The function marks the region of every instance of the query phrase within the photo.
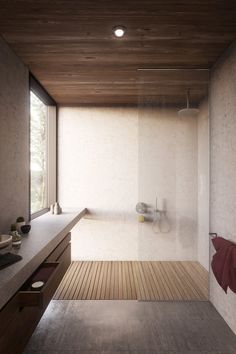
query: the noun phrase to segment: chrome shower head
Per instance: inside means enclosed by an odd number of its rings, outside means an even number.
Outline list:
[[[186,95],[186,101],[187,105],[186,108],[184,108],[178,111],[178,115],[181,117],[194,117],[198,115],[199,111],[199,109],[195,108],[190,108],[189,105],[189,98],[190,94],[188,89]]]

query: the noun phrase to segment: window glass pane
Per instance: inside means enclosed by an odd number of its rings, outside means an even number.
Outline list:
[[[31,141],[30,145],[31,161],[30,167],[31,171],[31,214],[41,210],[47,207],[47,114],[48,110],[46,105],[31,91],[31,135],[30,133]]]

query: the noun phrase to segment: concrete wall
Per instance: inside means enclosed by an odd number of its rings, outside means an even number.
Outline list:
[[[209,111],[208,100],[204,100],[200,106],[200,109],[198,117],[198,184],[198,237],[197,248],[198,260],[208,271],[209,267]]]
[[[21,215],[28,219],[29,205],[29,101],[28,70],[11,50],[0,36],[0,164],[1,168],[0,179],[0,232],[5,232],[9,231],[10,224],[14,222],[17,216]]]
[[[75,229],[73,233],[73,248],[72,255],[73,259],[131,260],[138,259],[197,259],[197,119],[180,119],[174,111],[148,109],[142,112],[138,109],[120,108],[68,108],[64,107],[59,109],[59,201],[66,206],[86,206],[91,212],[90,219],[82,220]],[[152,209],[155,205],[155,196],[158,196],[158,208],[162,207],[163,199],[166,199],[167,215],[171,224],[171,232],[154,234],[151,223],[138,224],[135,206],[138,201],[146,202]]]
[[[213,69],[211,74],[210,97],[210,130],[211,152],[211,169],[210,192],[210,228],[212,232],[216,232],[226,238],[236,242],[236,219],[235,215],[236,207],[236,43],[222,56]],[[229,290],[227,295],[219,286],[211,271],[210,278],[210,297],[212,302],[236,334],[236,295]],[[214,252],[211,246],[211,255]]]

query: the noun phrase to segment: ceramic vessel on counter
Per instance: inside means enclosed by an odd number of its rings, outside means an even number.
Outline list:
[[[21,243],[21,236],[18,232],[17,230],[15,231],[11,231],[12,239],[12,246],[15,247],[20,247]]]
[[[27,224],[23,225],[21,227],[21,232],[24,234],[28,234],[31,228],[31,225]]]
[[[19,232],[21,232],[21,227],[25,225],[26,224],[25,221],[23,217],[18,217],[16,220],[15,227],[16,225],[16,230]]]
[[[11,242],[12,240],[12,236],[10,235],[0,235],[0,249],[7,247]]]

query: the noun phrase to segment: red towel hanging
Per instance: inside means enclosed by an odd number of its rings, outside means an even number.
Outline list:
[[[236,244],[232,242],[221,237],[216,237],[212,239],[212,242],[216,251],[214,255],[211,263],[213,272],[219,284],[227,294],[227,290],[228,286],[235,294],[236,292]]]

